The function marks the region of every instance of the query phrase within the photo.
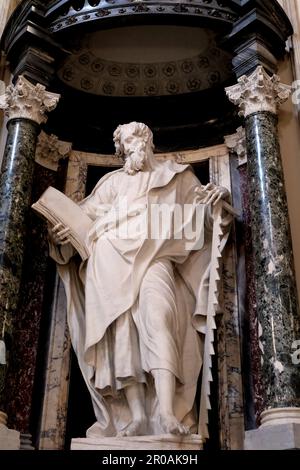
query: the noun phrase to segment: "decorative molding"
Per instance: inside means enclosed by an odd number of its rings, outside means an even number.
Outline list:
[[[190,0],[186,2],[179,1],[173,2],[163,0],[134,2],[131,0],[99,0],[93,5],[87,1],[83,2],[75,8],[68,4],[69,8],[65,8],[65,12],[59,16],[54,14],[55,7],[52,11],[54,18],[50,27],[51,32],[55,32],[87,22],[100,21],[107,21],[107,19],[138,15],[157,15],[161,16],[170,15],[183,15],[193,17],[202,17],[212,22],[215,21],[219,23],[232,24],[238,17],[238,7],[231,2],[231,4],[217,0]]]
[[[256,35],[254,35],[245,40],[242,45],[238,45],[235,50],[235,55],[232,61],[233,70],[238,78],[244,75],[248,75],[252,72],[259,66],[263,66],[267,72],[271,75],[277,72],[278,68],[278,61],[274,53],[264,41],[264,40]]]
[[[238,156],[239,166],[241,166],[247,163],[247,158],[246,139],[245,130],[243,127],[239,127],[236,132],[235,134],[225,136],[224,138],[227,148]]]
[[[85,197],[86,183],[87,181],[88,163],[81,152],[72,151],[69,160],[68,165],[68,169],[65,188],[65,194],[75,202],[79,202]]]
[[[209,45],[197,55],[179,60],[165,61],[146,63],[109,61],[101,57],[101,53],[96,53],[88,43],[76,53],[69,56],[58,72],[58,76],[66,85],[87,93],[106,96],[148,96],[177,95],[183,93],[191,93],[215,87],[228,80],[232,75],[232,69],[231,65],[232,55],[217,47],[214,33],[207,33]]]
[[[249,75],[259,66],[263,66],[270,75],[277,73],[278,67],[278,61],[283,60],[286,52],[286,41],[291,36],[293,31],[291,23],[286,14],[279,4],[277,0],[239,0],[240,7],[239,18],[234,24],[232,30],[224,37],[223,47],[233,52],[235,56],[233,60],[233,70],[236,74],[238,78],[244,75]]]
[[[42,131],[39,136],[37,144],[36,153],[36,162],[45,167],[52,170],[57,171],[59,160],[64,159],[68,157],[72,149],[72,144],[68,142],[61,141],[54,134],[48,135],[43,131]]]
[[[188,150],[179,152],[157,153],[154,156],[159,160],[173,160],[181,164],[191,164],[211,159],[212,157],[219,158],[228,156],[228,147],[224,144],[193,150]],[[113,167],[120,168],[123,164],[123,160],[111,154],[100,154],[76,151],[73,150],[70,159],[69,166],[79,162],[85,162],[86,165],[96,166]]]
[[[229,100],[239,107],[240,109],[239,115],[246,117],[253,113],[262,112],[268,112],[276,114],[279,108],[289,97],[291,93],[291,86],[280,83],[280,79],[277,75],[269,76],[262,66],[260,66],[249,76],[245,75],[238,79],[238,84],[225,89]]]
[[[5,113],[9,120],[19,118],[32,120],[39,125],[47,121],[46,113],[53,111],[56,107],[60,98],[60,95],[46,91],[46,89],[43,85],[39,84],[34,85],[23,76],[20,75],[15,85],[11,85],[7,87],[5,94],[0,97],[0,109],[5,110]]]
[[[261,428],[263,428],[272,425],[274,426],[279,425],[296,424],[300,424],[300,408],[290,408],[286,407],[288,408],[283,408],[271,409],[264,411],[261,416]]]
[[[47,88],[52,81],[55,74],[56,68],[55,59],[55,55],[52,51],[48,51],[44,50],[42,46],[39,48],[29,44],[19,56],[18,61],[14,66],[12,71],[15,78],[22,75],[32,83],[39,83]]]
[[[21,433],[20,436],[20,450],[27,451],[31,451],[35,450],[35,449],[32,444],[32,436],[31,434]]]

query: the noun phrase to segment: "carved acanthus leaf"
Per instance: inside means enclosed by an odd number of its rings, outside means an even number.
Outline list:
[[[230,101],[241,108],[240,109],[239,115],[246,117],[251,114],[266,111],[275,114],[277,113],[278,109],[289,97],[291,93],[291,86],[280,83],[280,79],[277,75],[269,76],[262,66],[259,66],[249,77],[245,75],[241,77],[236,85],[226,88],[226,93]]]
[[[239,161],[239,165],[242,165],[247,162],[246,138],[245,130],[243,127],[239,127],[236,132],[235,134],[225,136],[224,138],[227,148],[232,152],[236,153],[238,157]]]
[[[40,84],[34,85],[21,75],[15,85],[11,85],[7,87],[5,94],[0,97],[0,109],[3,109],[9,120],[18,118],[29,119],[35,122],[39,125],[47,121],[47,117],[46,113],[53,111],[56,107],[60,98],[59,94],[48,92],[44,86]]]
[[[42,165],[46,167],[52,169],[56,171],[59,160],[63,159],[68,157],[72,149],[72,144],[68,142],[60,141],[57,136],[53,134],[49,135],[42,131],[39,136],[37,144],[36,153],[36,161]]]

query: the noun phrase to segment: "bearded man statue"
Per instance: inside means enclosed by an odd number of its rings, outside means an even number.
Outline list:
[[[224,188],[210,184],[204,187],[196,177],[191,166],[179,164],[171,160],[161,161],[155,157],[152,132],[145,124],[134,122],[118,127],[114,134],[116,154],[124,160],[123,168],[108,174],[100,180],[91,194],[79,206],[93,221],[92,228],[87,235],[90,245],[90,257],[83,263],[69,241],[69,228],[58,225],[50,230],[50,254],[56,262],[66,290],[68,310],[68,321],[72,342],[82,373],[91,396],[97,422],[87,431],[87,436],[123,436],[173,434],[184,435],[202,430],[204,439],[207,435],[205,417],[199,429],[199,411],[196,402],[196,392],[203,360],[205,335],[207,331],[207,317],[211,264],[215,255],[212,251],[213,209],[229,197],[229,192]],[[221,218],[223,243],[227,236],[232,218],[222,209]]]

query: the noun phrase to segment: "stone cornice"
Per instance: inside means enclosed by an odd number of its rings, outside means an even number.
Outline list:
[[[49,8],[50,16],[55,15],[56,19],[52,21],[50,28],[52,32],[55,32],[81,24],[95,21],[116,19],[130,16],[134,17],[149,16],[171,16],[182,15],[201,18],[205,18],[207,21],[228,24],[233,23],[238,17],[237,11],[241,8],[236,2],[228,1],[223,3],[217,0],[200,0],[178,1],[173,2],[162,0],[151,1],[147,0],[113,0],[109,1],[103,0],[96,1],[93,6],[87,0],[74,9],[71,1],[65,0],[63,9],[61,3],[53,4]]]

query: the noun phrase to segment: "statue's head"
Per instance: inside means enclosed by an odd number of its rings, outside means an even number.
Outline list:
[[[129,174],[133,174],[144,169],[146,161],[151,165],[153,158],[153,152],[154,148],[152,131],[150,130],[148,126],[142,123],[134,122],[133,122],[119,126],[114,133],[114,140],[116,151],[116,156],[123,158],[125,162],[124,165],[124,170]]]

